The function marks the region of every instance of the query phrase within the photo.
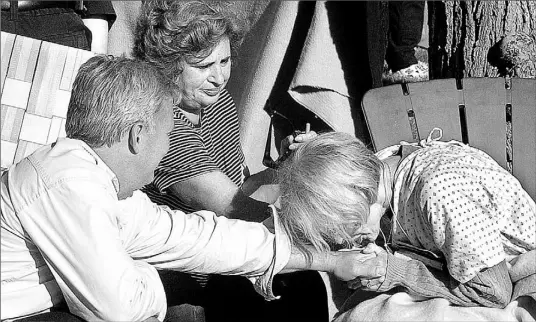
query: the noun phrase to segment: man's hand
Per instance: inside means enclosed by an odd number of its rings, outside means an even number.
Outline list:
[[[386,272],[387,268],[387,252],[377,246],[373,247],[367,247],[366,251],[374,253],[375,257],[367,260],[362,263],[361,266],[366,267],[374,267],[382,274],[374,276],[364,276],[355,279],[348,282],[348,287],[352,289],[357,289],[359,288],[370,291],[377,291],[385,279]],[[363,252],[365,255],[365,250]]]
[[[368,246],[365,250],[351,250],[338,252],[336,259],[336,264],[333,273],[337,278],[346,281],[351,281],[352,283],[356,280],[367,280],[384,279],[386,272],[386,257],[384,258],[376,255],[375,250],[370,250]]]

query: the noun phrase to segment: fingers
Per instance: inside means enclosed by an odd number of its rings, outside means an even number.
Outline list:
[[[287,135],[283,141],[284,142],[288,145],[290,145],[295,141],[295,137],[292,135],[288,135],[288,137]]]
[[[369,243],[362,251],[363,253],[368,254],[374,254],[378,255],[385,251],[384,249],[374,243]]]
[[[296,136],[290,135],[286,137],[283,140],[281,144],[281,148],[284,152],[288,147],[288,150],[295,150],[301,144],[309,140],[310,140],[318,135],[315,131],[310,131],[307,133],[301,133]]]
[[[357,289],[363,289],[375,291],[379,289],[384,281],[385,281],[385,276],[380,276],[382,277],[366,279],[368,278],[359,278],[352,280],[347,283],[347,287],[354,290]]]
[[[360,264],[355,273],[356,278],[357,277],[366,278],[376,278],[380,277],[385,276],[386,273],[386,269],[380,265],[378,265],[377,261],[374,260],[376,259],[370,259],[366,261],[361,263]]]
[[[312,139],[318,135],[315,131],[309,131],[308,133],[304,133],[300,134],[295,137],[294,137],[292,141],[288,141],[290,142],[289,149],[291,150],[295,150],[299,145],[300,144]]]
[[[374,279],[366,280],[364,287],[370,290],[378,290],[382,284],[385,280],[385,276],[382,276],[382,277]]]
[[[296,136],[295,139],[296,142],[304,142],[309,140],[317,136],[318,134],[314,131],[310,131],[307,133],[302,133]]]
[[[281,156],[282,155],[285,154],[288,150],[292,150],[290,149],[290,145],[294,142],[294,138],[293,135],[289,135],[282,140],[280,144],[280,148],[279,152]]]
[[[364,262],[374,258],[376,257],[376,254],[374,253],[367,253],[361,252],[363,253],[358,254],[356,259],[360,262]]]
[[[347,287],[354,290],[357,289],[363,289],[373,291],[377,291],[385,280],[385,277],[381,277],[372,279],[356,279],[348,282]]]
[[[372,243],[368,243],[366,247],[362,249],[362,252],[365,254],[376,254],[376,249],[372,246],[376,244]]]
[[[356,279],[349,281],[347,285],[348,287],[349,288],[354,290],[357,289],[361,288],[363,286],[360,279]]]

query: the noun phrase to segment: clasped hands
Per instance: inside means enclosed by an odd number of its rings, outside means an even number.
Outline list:
[[[377,291],[385,279],[387,271],[387,252],[377,245],[370,243],[365,248],[357,250],[344,250],[339,252],[338,262],[333,272],[336,277],[344,281],[348,281],[348,287],[352,289],[362,289],[370,291]]]

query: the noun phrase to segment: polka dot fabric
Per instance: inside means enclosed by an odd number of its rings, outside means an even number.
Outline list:
[[[393,224],[393,242],[402,241],[441,254],[445,257],[450,275],[461,283],[469,281],[480,271],[500,263],[507,255],[516,255],[536,248],[536,204],[523,189],[517,179],[501,167],[489,156],[481,151],[458,142],[447,142],[431,141],[402,160],[395,174],[393,210],[399,224]]]

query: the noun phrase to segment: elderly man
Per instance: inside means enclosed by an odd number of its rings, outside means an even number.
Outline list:
[[[96,56],[82,65],[75,80],[66,121],[67,137],[40,149],[5,172],[1,178],[1,279],[2,320],[34,315],[67,306],[70,312],[86,320],[134,321],[153,317],[163,321],[166,314],[166,296],[156,268],[188,272],[242,275],[249,277],[260,294],[272,300],[271,282],[274,274],[294,270],[311,269],[331,272],[343,280],[351,280],[359,276],[380,276],[374,262],[361,263],[362,255],[354,252],[315,254],[309,261],[299,252],[292,251],[275,218],[275,232],[271,232],[262,224],[228,219],[207,211],[187,214],[154,204],[137,189],[152,181],[154,170],[169,148],[168,134],[173,129],[172,95],[163,76],[148,63],[109,56]]]

